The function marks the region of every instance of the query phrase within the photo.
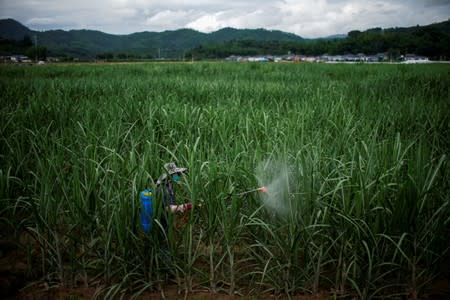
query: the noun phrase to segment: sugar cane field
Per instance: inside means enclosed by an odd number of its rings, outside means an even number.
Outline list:
[[[100,299],[138,299],[150,294],[168,298],[166,289],[175,288],[177,297],[194,297],[200,293],[238,297],[296,297],[320,295],[327,299],[427,299],[448,295],[449,290],[435,291],[436,282],[448,283],[450,258],[450,166],[448,157],[450,150],[450,69],[447,65],[267,63],[200,63],[79,64],[32,66],[0,66],[0,159],[1,259],[9,265],[20,264],[20,272],[2,266],[4,297],[20,297],[28,289],[41,290],[59,287],[92,289],[89,297]],[[174,186],[177,204],[192,203],[192,209],[168,215],[155,182],[168,161],[188,169]],[[153,191],[153,214],[150,231],[142,229],[140,193],[145,187]],[[162,214],[167,215],[166,226],[161,221]]]

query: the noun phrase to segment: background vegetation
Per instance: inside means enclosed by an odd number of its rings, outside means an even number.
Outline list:
[[[187,56],[193,56],[197,58],[224,58],[235,54],[244,55],[282,55],[289,52],[298,54],[309,55],[321,55],[326,53],[334,55],[341,54],[352,54],[363,53],[367,55],[381,53],[387,53],[389,57],[396,59],[401,55],[414,53],[414,54],[426,56],[435,60],[446,59],[450,58],[450,21],[424,26],[419,26],[407,28],[392,28],[388,29],[376,28],[370,29],[362,32],[357,30],[349,32],[345,38],[305,40],[301,41],[271,41],[267,42],[255,40],[233,40],[220,43],[213,43],[197,46],[187,53]]]
[[[12,19],[0,20],[0,36],[4,39],[0,45],[0,53],[8,53],[8,47],[6,42],[13,40],[22,40],[25,36],[36,37],[39,46],[47,47],[50,56],[57,56],[65,58],[133,59],[142,58],[199,59],[213,59],[222,58],[232,55],[253,55],[268,54],[275,55],[291,53],[307,55],[363,53],[367,55],[385,52],[395,59],[402,54],[412,53],[426,56],[434,60],[446,59],[450,58],[450,20],[425,26],[418,26],[407,28],[374,28],[361,32],[356,30],[342,36],[319,39],[306,39],[290,33],[260,29],[241,29],[225,28],[208,34],[188,29],[159,32],[143,32],[126,35],[114,35],[92,30],[54,30],[41,32],[33,31]]]
[[[204,33],[189,29],[181,29],[172,31],[156,32],[141,32],[125,35],[114,35],[92,30],[72,30],[68,31],[58,30],[53,30],[41,32],[31,30],[13,19],[0,20],[0,37],[7,40],[21,40],[25,36],[36,37],[39,45],[44,45],[49,51],[51,56],[57,56],[77,58],[94,58],[98,56],[102,59],[112,56],[116,58],[147,58],[170,58],[182,59],[185,52],[190,49],[201,44],[216,43],[235,39],[239,40],[246,39],[264,41],[274,40],[283,41],[298,41],[303,39],[296,35],[289,33],[274,30],[254,29],[255,30],[225,28],[209,34]]]
[[[26,35],[23,39],[19,40],[12,40],[4,39],[0,38],[0,55],[4,56],[11,55],[27,55],[30,59],[45,60],[47,56],[47,48],[43,46],[36,46],[32,41],[30,37]]]
[[[449,254],[449,97],[450,77],[447,65],[360,65],[199,63],[195,64],[155,64],[126,65],[4,66],[0,68],[0,199],[2,238],[12,235],[28,255],[28,279],[69,286],[89,285],[98,287],[98,295],[116,297],[126,292],[136,296],[146,290],[163,290],[172,279],[182,291],[190,292],[200,288],[231,293],[256,294],[267,292],[279,294],[314,293],[319,292],[363,298],[419,296],[429,293],[430,283],[440,276],[448,276],[445,261]],[[167,245],[157,221],[148,236],[139,227],[139,192],[161,173],[163,165],[168,160],[190,169],[182,185],[176,187],[179,203],[190,199],[195,205],[177,230],[169,231]],[[276,162],[287,166],[292,185],[285,203],[289,208],[287,215],[280,216],[263,206],[258,194],[237,195],[258,185],[255,171],[261,162]],[[32,241],[24,242],[24,234]]]

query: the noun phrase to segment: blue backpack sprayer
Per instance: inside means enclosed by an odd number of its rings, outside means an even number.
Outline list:
[[[140,203],[141,207],[140,212],[140,220],[142,228],[145,232],[149,232],[152,226],[153,216],[153,194],[151,189],[150,189],[145,188],[141,193],[140,191]]]
[[[144,232],[148,233],[152,229],[153,215],[153,190],[146,188],[140,192],[139,196],[140,200],[140,218],[141,226]],[[239,196],[247,194],[253,192],[258,191],[263,193],[267,193],[267,187],[261,185],[261,187],[244,192],[237,194]],[[191,209],[192,205],[191,203],[186,203],[188,204],[184,204],[185,209]]]

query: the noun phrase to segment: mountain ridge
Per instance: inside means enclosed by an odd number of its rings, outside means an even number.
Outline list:
[[[431,57],[435,59],[443,59],[450,58],[450,20],[421,26],[386,28],[373,28],[363,31],[353,30],[344,35],[335,35],[314,39],[306,39],[295,34],[277,30],[257,29],[239,29],[226,27],[210,33],[205,33],[187,28],[157,32],[145,31],[122,35],[117,35],[95,30],[83,29],[65,31],[60,29],[44,31],[34,31],[13,19],[2,19],[0,23],[0,55],[19,53],[32,52],[31,46],[46,55],[73,58],[146,58],[173,58],[177,59],[193,57],[200,58],[222,58],[232,54],[242,55],[300,53],[309,55],[314,54],[369,53],[390,52],[392,57],[398,56],[409,53],[414,53]]]
[[[95,56],[101,53],[110,52],[126,52],[132,54],[139,54],[146,53],[150,56],[157,57],[161,56],[161,50],[163,56],[172,57],[177,57],[186,51],[192,48],[203,44],[218,43],[230,40],[243,40],[247,39],[263,41],[273,40],[288,41],[303,41],[303,38],[294,34],[276,30],[256,29],[237,29],[228,27],[220,29],[214,32],[206,33],[187,28],[183,28],[175,30],[167,30],[160,32],[145,31],[132,33],[124,35],[120,35],[105,33],[101,31],[85,29],[75,29],[66,31],[61,29],[42,31],[35,31],[30,29],[14,19],[2,19],[0,22],[0,38],[16,40],[22,39],[26,36],[35,37],[40,45],[45,45],[51,53],[58,54],[79,55],[89,57]]]

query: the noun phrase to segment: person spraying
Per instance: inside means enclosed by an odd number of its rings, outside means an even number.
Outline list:
[[[182,176],[187,169],[182,167],[177,167],[175,163],[169,162],[164,165],[165,172],[157,179],[156,184],[157,188],[161,186],[164,188],[164,205],[170,212],[175,213],[180,212],[182,213],[192,208],[192,203],[188,202],[183,204],[177,205],[175,200],[175,196],[173,188],[173,183],[179,182]]]
[[[177,167],[175,163],[169,162],[164,165],[165,170],[156,181],[156,190],[161,191],[163,204],[165,210],[171,213],[183,213],[192,208],[192,203],[188,202],[183,204],[177,204],[176,202],[173,184],[180,181],[181,177],[188,168]],[[145,232],[149,232],[151,230],[154,213],[153,209],[154,194],[151,189],[145,188],[140,194],[141,209],[140,214],[140,219],[142,228]],[[168,224],[164,213],[163,215],[162,213],[160,221],[165,231],[167,231]]]

